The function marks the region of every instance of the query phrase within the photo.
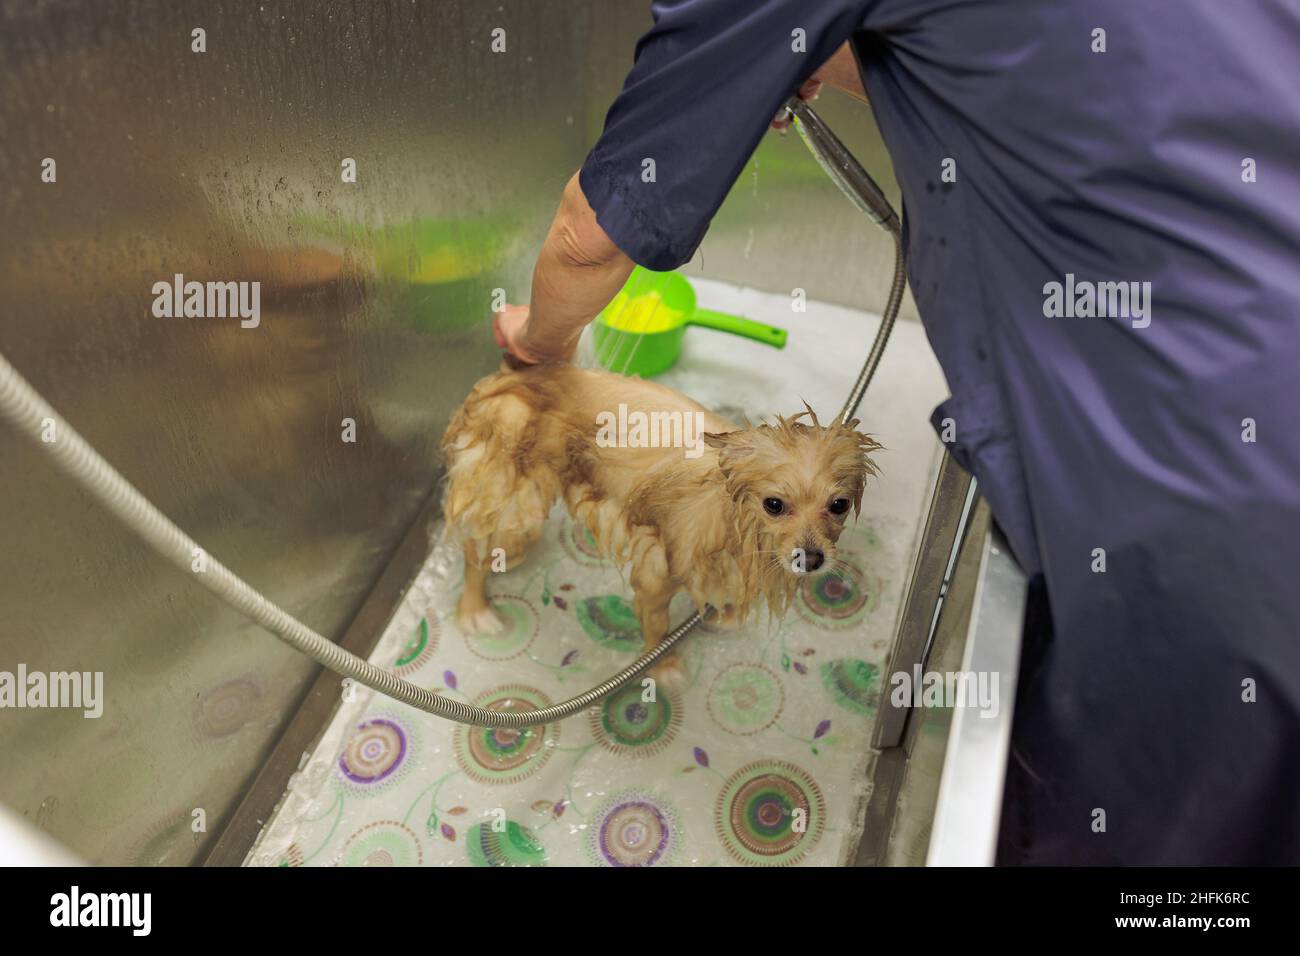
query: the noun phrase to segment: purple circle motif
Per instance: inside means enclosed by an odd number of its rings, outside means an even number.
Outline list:
[[[632,799],[614,806],[605,814],[599,825],[597,840],[601,855],[610,865],[619,867],[636,866],[652,866],[663,858],[670,842],[672,829],[669,821],[659,807],[643,799]]]
[[[390,776],[401,764],[406,754],[407,745],[405,731],[393,721],[379,718],[361,724],[348,743],[339,759],[339,768],[343,775],[354,783],[363,784],[375,784]]]

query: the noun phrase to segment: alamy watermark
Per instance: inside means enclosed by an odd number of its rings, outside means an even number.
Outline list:
[[[185,282],[183,274],[176,273],[172,282],[162,281],[154,283],[152,289],[155,299],[152,308],[153,316],[160,318],[184,317],[213,318],[239,317],[241,328],[257,328],[260,323],[260,281],[211,281],[204,283],[196,281]]]
[[[51,910],[49,920],[52,927],[118,927],[129,928],[134,936],[148,936],[151,931],[151,893],[145,892],[108,893],[82,892],[79,886],[73,885],[68,893],[56,893],[50,897]]]
[[[1043,286],[1043,315],[1050,318],[1099,317],[1131,320],[1132,328],[1147,328],[1151,322],[1151,282],[1113,281],[1096,282],[1077,280],[1073,273],[1066,273],[1065,282],[1050,281]]]
[[[703,412],[628,410],[626,403],[619,403],[617,412],[603,411],[596,415],[596,446],[605,448],[685,448],[685,458],[698,459],[704,452],[705,425]]]
[[[26,664],[20,663],[16,672],[0,671],[0,708],[63,708],[82,709],[86,718],[99,718],[103,711],[103,672],[28,672]]]
[[[922,672],[921,664],[915,664],[911,672],[897,671],[890,678],[891,691],[890,700],[893,707],[938,708],[966,707],[978,710],[982,718],[994,718],[1000,713],[999,676],[998,671],[962,672]]]

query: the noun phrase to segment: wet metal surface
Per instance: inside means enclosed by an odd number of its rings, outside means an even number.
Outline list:
[[[437,442],[451,408],[497,361],[485,324],[494,287],[523,301],[532,258],[564,180],[586,152],[580,124],[563,121],[581,103],[582,3],[266,3],[0,3],[0,349],[72,423],[173,519],[274,600],[327,636],[343,632],[438,476]],[[106,703],[97,721],[68,710],[0,710],[0,800],[92,861],[115,863],[185,862],[195,856],[253,775],[315,668],[165,566],[13,434],[0,434],[0,669],[103,671]],[[260,324],[246,329],[234,318],[158,318],[153,313],[155,282],[260,281]],[[506,29],[506,53],[489,49],[496,27]],[[206,29],[206,53],[192,52],[194,27]],[[343,159],[356,159],[356,183],[342,182]],[[41,182],[42,159],[55,159],[55,182]],[[343,442],[344,419],[355,420],[356,442]]]

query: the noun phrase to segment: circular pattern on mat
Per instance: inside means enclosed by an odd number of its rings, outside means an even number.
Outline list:
[[[411,747],[409,727],[390,716],[379,716],[367,720],[358,725],[345,744],[337,765],[344,785],[352,792],[365,795],[388,789],[404,776],[409,767],[406,758]]]
[[[218,685],[206,691],[194,707],[194,724],[204,736],[215,738],[228,736],[240,730],[256,712],[261,696],[261,690],[257,683],[247,678],[237,678]]]
[[[304,865],[305,861],[304,853],[297,843],[291,843],[284,853],[277,864],[278,867],[286,868],[291,867],[300,867]]]
[[[399,654],[393,666],[393,672],[400,677],[406,677],[420,668],[432,658],[438,646],[440,635],[440,626],[437,620],[430,612],[426,612],[421,618],[408,641]]]
[[[820,675],[823,686],[836,704],[852,712],[862,715],[871,715],[879,703],[879,684],[877,668],[864,661],[853,659],[841,659],[825,663],[821,666]]]
[[[679,699],[660,691],[653,702],[643,701],[640,682],[634,682],[605,697],[599,706],[588,711],[593,736],[606,749],[624,756],[645,757],[659,752],[675,738],[683,720],[682,711]]]
[[[739,663],[728,666],[717,675],[709,689],[707,699],[709,714],[718,726],[730,733],[741,736],[753,735],[772,725],[780,716],[784,707],[784,696],[780,678],[776,673],[758,664]]]
[[[532,604],[524,598],[516,595],[491,595],[491,607],[505,627],[497,634],[464,635],[466,645],[472,653],[481,658],[493,661],[505,661],[520,656],[531,644],[539,631],[539,616]]]
[[[417,866],[422,863],[422,850],[418,835],[398,821],[384,820],[371,823],[359,829],[350,836],[339,855],[337,864],[352,867]]]
[[[559,535],[560,542],[568,556],[579,564],[589,567],[602,567],[610,563],[601,553],[594,537],[583,524],[574,521],[570,518],[565,518],[561,524]]]
[[[857,626],[868,612],[875,609],[879,600],[879,582],[862,571],[853,557],[841,555],[838,559],[839,568],[835,574],[827,574],[804,579],[796,591],[795,609],[803,619],[821,628],[831,630],[845,630]]]
[[[805,770],[789,762],[772,760],[752,763],[742,768],[730,777],[719,793],[715,809],[715,824],[720,841],[729,854],[741,863],[762,866],[781,866],[796,863],[813,848],[821,837],[825,824],[825,801],[819,786]]]
[[[584,631],[594,641],[604,647],[617,651],[639,651],[643,645],[640,623],[631,605],[619,595],[602,595],[581,600],[575,606],[575,614]]]
[[[482,867],[544,866],[546,861],[545,850],[531,830],[513,821],[507,821],[504,832],[495,831],[491,824],[476,824],[469,829],[466,835],[466,849],[471,865]]]
[[[547,724],[540,727],[514,728],[487,728],[457,725],[453,738],[454,751],[458,763],[467,776],[482,783],[495,784],[514,783],[533,774],[550,759],[559,735],[559,724]],[[538,710],[553,703],[539,690],[521,685],[508,685],[484,693],[472,702],[476,706],[494,710]]]
[[[598,822],[590,828],[589,851],[595,862],[617,867],[642,867],[667,863],[677,847],[677,821],[675,811],[655,796],[639,791],[626,791],[605,802],[593,816]]]

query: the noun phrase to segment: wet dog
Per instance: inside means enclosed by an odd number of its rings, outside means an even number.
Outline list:
[[[449,470],[443,517],[465,555],[465,580],[457,611],[457,625],[467,633],[494,633],[503,628],[485,594],[488,573],[516,566],[536,541],[556,500],[563,499],[571,516],[591,533],[601,552],[629,571],[635,609],[648,650],[669,631],[669,602],[684,590],[711,623],[735,627],[764,603],[775,616],[783,614],[804,575],[834,568],[835,546],[850,512],[858,514],[867,478],[877,473],[870,456],[881,445],[857,430],[858,420],[821,425],[811,409],[755,427],[739,427],[662,385],[602,371],[555,365],[502,370],[479,381],[454,416],[442,441]],[[670,654],[652,672],[659,681],[680,684],[685,671],[679,658]]]

